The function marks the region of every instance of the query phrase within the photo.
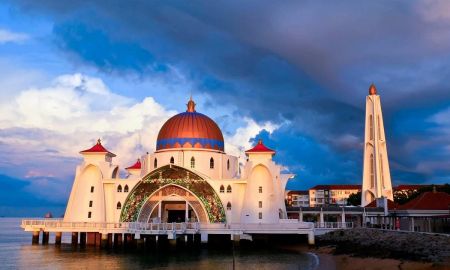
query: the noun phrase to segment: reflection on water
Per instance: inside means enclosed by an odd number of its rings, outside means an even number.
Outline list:
[[[52,244],[46,246],[40,245],[31,245],[31,234],[21,231],[19,219],[0,218],[0,269],[7,269],[128,269],[194,269],[198,270],[209,269],[233,269],[233,250],[209,250],[205,249],[152,251],[129,253],[99,250],[94,248],[87,248],[82,250],[74,248],[70,244],[70,235],[63,235],[63,244],[59,247]],[[240,249],[235,251],[235,268],[248,270],[255,269],[313,269],[317,263],[314,255],[305,253],[291,252],[273,249],[265,250]],[[50,242],[55,241],[50,238]]]

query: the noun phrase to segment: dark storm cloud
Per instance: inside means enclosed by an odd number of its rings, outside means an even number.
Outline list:
[[[441,147],[444,139],[437,139],[431,131],[433,127],[427,119],[450,104],[450,91],[447,81],[450,73],[450,17],[445,15],[450,6],[444,2],[400,1],[342,1],[336,2],[306,1],[198,1],[194,2],[178,1],[92,1],[88,4],[76,0],[65,3],[55,0],[39,1],[15,0],[25,12],[51,15],[55,22],[54,34],[57,45],[85,62],[107,71],[117,71],[132,70],[145,76],[146,72],[164,72],[166,65],[171,65],[180,70],[196,83],[198,91],[209,93],[213,99],[210,104],[214,107],[214,102],[236,106],[240,113],[260,121],[269,120],[277,123],[286,120],[290,123],[288,128],[277,131],[271,137],[296,172],[302,173],[294,164],[305,164],[305,169],[312,178],[333,180],[326,171],[334,171],[336,180],[359,182],[361,165],[360,155],[364,120],[364,97],[371,82],[376,83],[382,96],[394,180],[399,179],[405,182],[432,181],[436,179],[447,179],[450,171],[441,160],[450,158],[449,152]],[[330,159],[325,163],[314,156],[319,152]],[[305,142],[311,147],[297,148]]]

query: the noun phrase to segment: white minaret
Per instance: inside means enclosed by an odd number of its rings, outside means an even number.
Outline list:
[[[363,171],[363,181],[362,188],[361,205],[365,206],[377,198],[385,197],[388,199],[393,200],[393,196],[387,150],[382,113],[381,106],[380,97],[377,93],[376,87],[373,83],[369,89],[369,94],[366,98],[365,138],[364,148]]]

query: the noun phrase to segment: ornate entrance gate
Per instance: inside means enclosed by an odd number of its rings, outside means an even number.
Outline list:
[[[217,194],[207,181],[196,174],[184,168],[170,164],[157,169],[145,176],[132,190],[126,200],[122,209],[120,220],[124,222],[143,221],[148,221],[152,212],[164,196],[175,195],[180,197],[191,206],[200,222],[210,222],[212,223],[225,222],[226,218],[224,208]]]

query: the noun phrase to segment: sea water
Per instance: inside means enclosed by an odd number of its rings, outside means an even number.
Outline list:
[[[237,249],[233,252],[231,248],[222,250],[202,248],[198,249],[169,250],[136,252],[129,252],[106,250],[101,250],[94,248],[73,248],[70,243],[71,237],[69,233],[63,235],[61,246],[54,246],[54,235],[50,234],[50,245],[31,245],[31,232],[25,232],[20,228],[21,218],[0,218],[0,269],[98,269],[102,270],[117,269],[193,269],[197,270],[210,269],[218,270],[225,269],[242,269],[246,270],[259,269],[268,269],[272,270],[283,269],[302,269],[307,270],[316,268],[318,264],[317,257],[313,254],[274,248],[242,249]]]

